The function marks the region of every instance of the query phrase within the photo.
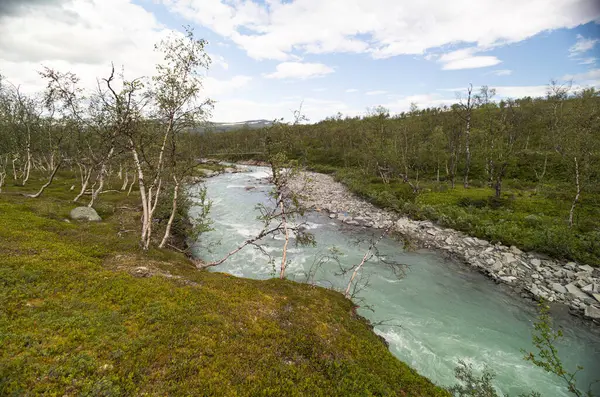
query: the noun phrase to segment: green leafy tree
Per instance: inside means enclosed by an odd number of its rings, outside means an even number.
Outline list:
[[[593,397],[590,384],[590,388],[586,393],[578,389],[576,375],[584,368],[579,366],[572,372],[565,368],[558,354],[557,343],[564,337],[561,329],[555,330],[552,325],[552,320],[549,313],[549,308],[544,302],[540,302],[538,319],[534,324],[534,328],[532,332],[533,343],[538,352],[529,352],[522,350],[525,355],[524,359],[547,372],[555,375],[563,380],[569,392],[574,395],[580,397],[586,396]]]

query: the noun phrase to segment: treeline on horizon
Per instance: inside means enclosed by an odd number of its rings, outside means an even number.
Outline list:
[[[273,126],[255,130],[244,128],[232,132],[206,133],[202,135],[202,151],[214,157],[235,160],[254,158],[264,160],[270,150],[282,151],[291,159],[314,170],[333,173],[355,192],[381,206],[405,212],[418,218],[429,219],[490,239],[567,258],[596,263],[600,260],[600,94],[593,88],[572,90],[569,84],[550,82],[546,97],[495,100],[495,91],[485,86],[474,91],[470,86],[465,96],[450,106],[421,109],[412,104],[410,111],[394,115],[382,107],[372,108],[365,117],[344,117],[340,114],[313,124],[303,124],[301,112],[295,112],[296,123],[286,124],[277,121]],[[509,231],[492,230],[505,221],[510,224]],[[474,211],[485,219],[486,225],[473,218]],[[523,217],[512,220],[517,213]],[[465,212],[455,212],[460,206]]]

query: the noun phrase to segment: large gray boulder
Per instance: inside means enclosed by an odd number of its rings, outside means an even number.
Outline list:
[[[564,294],[567,293],[567,289],[559,283],[553,283],[552,282],[551,287],[555,292]]]
[[[578,298],[583,301],[586,301],[588,298],[587,294],[583,292],[576,286],[572,283],[565,285],[566,290],[572,295],[577,298]]]
[[[588,305],[590,306],[586,306],[584,313],[585,316],[594,319],[600,319],[600,308],[598,308],[594,306]]]
[[[102,221],[101,217],[97,214],[96,210],[90,207],[84,206],[86,207],[77,207],[70,211],[70,217],[75,220],[96,221]]]

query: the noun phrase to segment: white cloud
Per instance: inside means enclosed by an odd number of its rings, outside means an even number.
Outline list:
[[[572,28],[600,18],[600,10],[596,5],[596,0],[508,0],[500,2],[495,0],[480,0],[474,5],[473,0],[457,0],[450,3],[444,0],[405,1],[389,0],[299,0],[292,1],[270,0],[260,3],[250,0],[160,0],[172,11],[187,19],[207,27],[231,40],[255,59],[289,60],[295,53],[330,53],[337,52],[368,53],[375,58],[384,58],[404,54],[423,54],[429,49],[457,43],[469,43],[480,48],[489,48],[499,44],[518,42],[545,31],[562,28]],[[493,60],[488,58],[462,62],[467,64],[490,64]],[[343,9],[343,19],[339,14]]]
[[[148,75],[154,72],[154,65],[161,60],[161,55],[153,51],[153,45],[170,32],[158,22],[152,14],[126,0],[64,0],[61,5],[32,7],[24,9],[27,14],[5,15],[0,23],[0,62],[3,74],[16,84],[23,84],[24,89],[32,90],[42,88],[43,84],[36,72],[44,65],[64,71],[70,70],[79,76],[83,84],[95,85],[97,77],[106,76],[110,71],[110,62],[114,62],[116,68],[120,69],[121,65],[125,65],[126,76],[130,78]]]
[[[372,90],[374,91],[370,91],[366,92],[366,95],[372,96],[377,95],[382,95],[387,93],[387,91],[383,90]]]
[[[357,89],[352,88],[350,89],[346,89],[345,92],[348,93],[354,93],[360,91]]]
[[[595,64],[597,58],[588,56],[584,58],[584,55],[590,51],[599,43],[600,43],[600,39],[594,38],[595,39],[583,37],[582,35],[578,34],[576,37],[576,43],[569,48],[569,57],[572,58],[582,65],[588,65]]]
[[[597,58],[595,57],[587,57],[589,58],[585,58],[579,59],[579,64],[584,65],[588,65],[595,64],[597,60]]]
[[[221,80],[210,77],[206,77],[203,82],[205,92],[207,96],[214,97],[218,97],[222,95],[227,94],[245,87],[252,81],[252,77],[248,76],[240,75],[236,75],[229,79],[225,80]]]
[[[323,92],[327,91],[327,88],[323,87],[319,87],[317,88],[313,88],[312,91],[315,92]]]
[[[569,48],[569,57],[576,57],[584,53],[589,51],[594,48],[597,43],[600,42],[600,39],[586,38],[579,34],[576,37],[577,40],[575,44]]]
[[[488,86],[496,90],[497,98],[509,98],[516,99],[526,97],[543,97],[547,95],[548,85],[533,85],[529,86]],[[569,80],[573,79],[576,83],[571,85],[571,91],[576,91],[591,86],[596,87],[600,87],[600,69],[595,69],[588,72],[575,75],[566,75],[561,78],[563,80]],[[438,91],[449,92],[454,92],[456,97],[465,97],[467,93],[466,88],[449,88],[447,89],[438,89]],[[474,94],[479,90],[475,85],[473,89]],[[452,102],[456,102],[455,98]]]
[[[218,55],[208,54],[211,59],[211,66],[214,67],[219,67],[223,69],[223,70],[227,70],[229,69],[229,65],[226,61],[224,57],[220,55]]]
[[[494,56],[479,56],[473,55],[481,50],[474,47],[449,52],[439,57],[438,62],[443,64],[442,70],[450,70],[469,69],[493,66],[502,62]]]
[[[491,74],[498,76],[507,76],[512,74],[512,70],[506,69],[498,69],[500,70],[495,70],[490,73]]]
[[[489,87],[495,89],[498,96],[502,98],[512,98],[514,99],[526,97],[541,97],[545,96],[547,91],[548,87],[547,85],[539,85],[535,86],[499,86]]]
[[[449,62],[445,64],[442,69],[447,70],[452,70],[467,69],[487,67],[496,65],[502,62],[494,56],[476,56],[468,58]]]
[[[595,68],[597,69],[592,69],[586,72],[577,74],[572,74],[566,75],[561,78],[564,80],[572,80],[578,82],[587,82],[596,80],[600,80],[600,68]]]
[[[383,104],[384,107],[389,108],[392,113],[397,113],[409,110],[412,103],[416,104],[419,109],[424,109],[430,107],[441,107],[445,105],[450,105],[456,102],[456,99],[444,96],[438,93],[434,93],[430,94],[420,94],[401,97],[389,103]]]
[[[266,102],[244,99],[233,99],[220,101],[215,108],[213,115],[213,120],[224,120],[234,122],[255,119],[263,119],[272,120],[283,117],[290,122],[293,118],[293,112],[299,105],[302,101],[302,111],[309,117],[310,121],[318,121],[340,112],[345,115],[359,115],[361,111],[350,107],[342,101],[311,98],[294,97],[286,97],[276,101]]]
[[[278,79],[306,79],[318,77],[322,77],[326,75],[334,72],[334,69],[326,65],[319,63],[288,62],[287,62],[284,62],[277,65],[275,72],[263,76],[267,78]]]
[[[496,95],[500,98],[511,98],[515,99],[529,96],[536,97],[545,96],[548,85],[537,85],[535,86],[489,86],[489,88],[494,88],[496,91]],[[463,87],[459,88],[439,89],[438,91],[454,92],[456,97],[465,98],[467,94],[467,89]],[[478,87],[474,85],[473,90],[474,94],[478,92]],[[453,99],[455,103],[458,99]]]
[[[153,14],[127,0],[56,0],[52,5],[23,8],[20,12],[2,16],[0,24],[0,72],[11,82],[22,87],[25,92],[43,91],[45,84],[37,72],[46,66],[62,71],[71,71],[79,77],[82,88],[94,89],[98,78],[107,77],[113,61],[117,71],[124,70],[126,79],[152,75],[155,71],[155,65],[162,60],[162,55],[154,51],[154,44],[169,34],[182,34],[166,28],[157,21]],[[204,78],[204,94],[214,99],[245,87],[250,83],[252,77],[237,75],[226,79]],[[213,61],[213,68],[228,69],[228,65],[224,58],[217,54],[210,54]]]

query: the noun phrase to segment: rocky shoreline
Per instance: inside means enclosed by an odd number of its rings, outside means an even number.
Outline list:
[[[533,253],[526,253],[513,246],[509,247],[472,237],[455,230],[438,226],[429,221],[416,221],[378,208],[354,195],[342,184],[336,181],[331,176],[312,172],[306,172],[290,182],[290,188],[302,196],[301,202],[308,208],[329,213],[330,218],[339,220],[345,224],[359,227],[383,229],[394,223],[392,229],[409,239],[419,247],[441,251],[467,264],[496,281],[509,286],[524,298],[560,303],[568,306],[570,313],[587,319],[600,326],[600,269],[571,262],[562,262]]]

